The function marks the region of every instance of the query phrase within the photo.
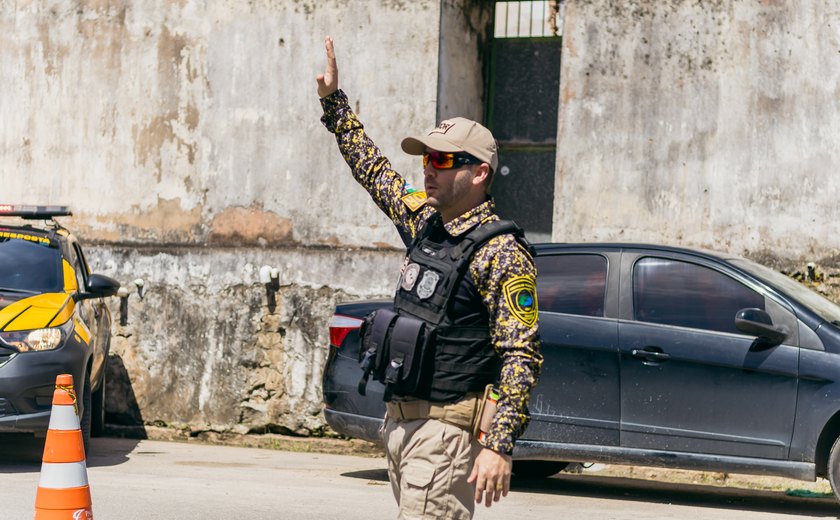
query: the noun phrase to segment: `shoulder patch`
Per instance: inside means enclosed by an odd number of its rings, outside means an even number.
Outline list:
[[[529,327],[533,326],[537,321],[538,317],[538,307],[536,293],[535,280],[533,276],[518,276],[508,280],[503,284],[502,289],[506,302],[512,315],[524,324]]]
[[[425,191],[414,191],[416,192],[409,193],[401,197],[401,199],[405,205],[409,208],[410,211],[414,212],[421,208],[426,202],[427,197]]]

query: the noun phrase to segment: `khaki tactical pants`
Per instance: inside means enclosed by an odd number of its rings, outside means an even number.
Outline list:
[[[427,401],[413,401],[409,403],[388,403],[383,435],[388,463],[388,471],[391,487],[399,507],[399,520],[430,519],[471,519],[475,509],[474,486],[467,483],[475,459],[481,448],[471,433],[470,424],[478,398],[443,407],[430,406]],[[459,426],[453,424],[464,422]]]

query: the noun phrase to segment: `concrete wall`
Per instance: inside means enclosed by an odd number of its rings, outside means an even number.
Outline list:
[[[113,424],[156,423],[199,431],[273,432],[306,434],[319,432],[323,427],[321,411],[321,376],[328,345],[327,323],[337,302],[388,294],[390,289],[402,255],[371,250],[296,248],[127,248],[100,246],[91,250],[96,260],[94,267],[126,281],[138,275],[148,280],[142,301],[136,293],[129,296],[128,324],[120,327],[117,299],[113,299],[114,336],[109,364],[108,415]],[[260,265],[276,265],[283,276],[275,310],[267,309],[265,288],[254,283]]]
[[[127,283],[138,277],[146,280],[145,298],[131,294],[128,325],[118,326],[118,299],[112,301],[115,322],[107,410],[110,422],[170,424],[192,429],[310,432],[320,431],[320,377],[326,352],[328,320],[335,302],[390,294],[401,257],[397,234],[351,177],[330,135],[322,128],[314,78],[325,66],[323,39],[327,33],[335,38],[342,85],[373,138],[416,183],[420,183],[420,161],[399,151],[401,137],[435,126],[438,81],[430,71],[437,70],[440,2],[431,0],[260,0],[0,0],[0,115],[0,199],[4,202],[70,204],[76,215],[62,221],[82,238],[94,269]],[[257,272],[263,263],[279,267],[281,288],[275,313],[269,312]]]
[[[782,262],[828,259],[840,248],[840,238],[835,224],[840,218],[840,185],[832,180],[840,159],[840,62],[839,7],[831,1],[807,2],[784,1],[754,2],[735,0],[700,2],[676,0],[629,2],[602,0],[567,0],[562,61],[557,180],[554,215],[554,240],[635,240],[703,246],[755,257],[777,257]]]
[[[419,74],[419,63],[436,70],[440,5],[434,1],[222,1],[38,0],[0,3],[0,69],[4,73],[3,125],[0,137],[0,166],[6,198],[73,204],[77,215],[71,223],[88,239],[111,242],[230,245],[251,244],[374,246],[399,243],[392,229],[348,175],[331,138],[321,127],[314,77],[324,66],[323,36],[330,33],[336,41],[342,84],[373,135],[401,169],[418,171],[416,162],[399,152],[399,140],[410,131],[434,126],[437,82]]]
[[[489,63],[489,54],[492,35],[490,31],[494,11],[492,2],[487,2],[464,0],[441,0],[441,9],[439,65],[437,72],[438,82],[437,121],[458,116],[485,122],[485,69]]]

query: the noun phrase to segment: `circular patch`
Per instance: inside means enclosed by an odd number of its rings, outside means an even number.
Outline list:
[[[402,276],[400,284],[401,288],[406,291],[411,291],[416,283],[420,270],[420,266],[415,263],[410,263],[405,269]]]
[[[538,310],[534,278],[531,276],[519,276],[506,281],[503,285],[502,290],[511,313],[511,315],[529,327],[533,326],[537,321],[538,317]]]

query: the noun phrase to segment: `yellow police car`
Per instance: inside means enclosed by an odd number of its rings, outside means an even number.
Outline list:
[[[116,294],[120,284],[111,278],[90,272],[82,247],[73,234],[56,222],[55,217],[72,215],[65,206],[28,206],[0,204],[0,432],[30,432],[38,436],[44,435],[48,427],[56,375],[66,373],[73,375],[83,436],[87,446],[90,435],[102,433],[104,417],[105,366],[109,349],[111,317],[105,298]]]

